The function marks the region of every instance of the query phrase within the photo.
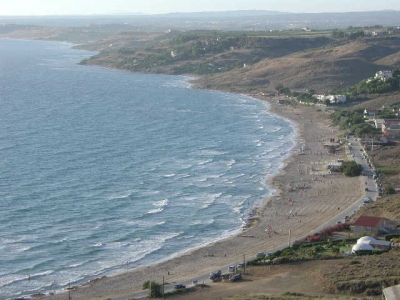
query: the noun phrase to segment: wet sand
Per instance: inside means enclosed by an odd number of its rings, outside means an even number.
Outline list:
[[[271,103],[271,112],[293,121],[297,124],[299,133],[298,144],[290,157],[285,161],[285,165],[278,175],[271,179],[270,184],[276,188],[277,192],[271,197],[265,200],[263,206],[257,209],[254,213],[255,218],[250,227],[237,235],[190,252],[162,263],[129,271],[116,276],[101,278],[72,289],[71,296],[73,300],[104,299],[122,297],[129,299],[132,294],[141,290],[141,286],[145,281],[150,279],[161,283],[164,275],[165,282],[169,283],[180,282],[220,269],[243,259],[253,257],[259,252],[270,251],[288,245],[290,232],[290,243],[310,234],[317,228],[333,218],[362,197],[363,190],[362,179],[357,177],[353,178],[346,177],[340,174],[328,174],[327,164],[338,159],[346,159],[346,153],[328,154],[323,144],[329,142],[333,138],[337,140],[339,133],[337,128],[332,127],[328,112],[322,111],[315,107],[301,107],[279,106],[276,102],[277,98],[263,98]],[[68,293],[56,294],[57,300],[68,299]]]

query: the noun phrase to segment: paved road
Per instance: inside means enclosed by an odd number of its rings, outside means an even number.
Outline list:
[[[377,184],[373,178],[373,168],[369,166],[368,158],[366,156],[359,141],[352,137],[350,137],[348,143],[349,153],[349,159],[353,158],[357,163],[363,165],[363,172],[365,175],[365,186],[369,190],[363,192],[363,196],[357,201],[344,210],[339,210],[340,212],[333,219],[326,222],[311,232],[307,234],[304,238],[309,235],[318,232],[327,227],[337,224],[337,222],[344,222],[346,216],[350,216],[362,206],[365,197],[371,197],[372,201],[376,201],[378,194],[378,188]],[[206,275],[199,276],[186,281],[180,282],[188,287],[193,286],[192,282],[196,281],[199,283],[210,283],[209,274],[204,274]],[[145,290],[145,291],[133,293],[124,297],[110,298],[112,300],[139,299],[146,297],[149,291]],[[167,284],[165,287],[165,293],[173,291],[174,287],[174,284]],[[288,246],[285,244],[270,251],[278,251]],[[228,265],[221,268],[223,273],[228,270]],[[255,256],[248,259],[250,260],[255,259]]]

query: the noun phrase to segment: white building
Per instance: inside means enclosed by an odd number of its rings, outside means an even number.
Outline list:
[[[400,285],[396,285],[394,286],[388,287],[384,289],[383,290],[383,295],[382,299],[385,300],[400,300]]]
[[[378,240],[370,236],[363,236],[357,240],[357,244],[354,245],[351,252],[355,255],[356,251],[363,250],[386,250],[391,248],[391,243],[390,241],[386,241]]]
[[[345,103],[347,100],[346,96],[344,95],[315,95],[312,97],[314,97],[319,100],[319,101],[324,102],[327,100],[329,100],[330,103],[333,104]]]
[[[388,78],[392,78],[393,76],[392,71],[384,70],[385,71],[380,71],[375,74],[375,78],[377,79],[386,80]]]

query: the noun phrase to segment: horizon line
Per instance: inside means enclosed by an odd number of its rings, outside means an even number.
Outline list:
[[[400,10],[390,9],[376,10],[354,11],[332,11],[310,12],[290,12],[271,10],[267,10],[250,9],[246,10],[206,11],[184,12],[153,13],[155,14],[147,13],[136,12],[132,12],[122,13],[124,12],[116,13],[105,13],[83,14],[45,14],[31,15],[33,14],[25,15],[0,15],[0,18],[25,17],[25,18],[48,17],[87,17],[116,16],[114,17],[123,16],[162,16],[176,14],[190,14],[223,13],[246,12],[261,12],[281,14],[334,14],[357,13],[362,13],[385,12],[400,12]]]

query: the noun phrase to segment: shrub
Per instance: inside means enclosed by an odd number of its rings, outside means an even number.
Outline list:
[[[344,174],[344,175],[354,177],[354,176],[358,176],[361,174],[362,170],[362,165],[360,164],[358,164],[354,161],[347,161],[349,162],[344,162],[341,167],[341,172],[345,173]]]
[[[385,194],[389,194],[387,195],[391,194],[395,194],[395,189],[394,188],[390,186],[390,187],[385,188]]]
[[[399,238],[400,236],[400,234],[387,234],[384,236],[386,241],[390,241],[391,240],[394,238]]]
[[[144,282],[142,287],[145,291],[145,289],[149,289],[149,297],[152,298],[161,298],[162,296],[162,285],[154,281],[148,281]],[[151,290],[150,287],[150,283],[151,285]]]
[[[384,174],[391,175],[397,174],[398,172],[398,170],[396,169],[390,168],[378,167],[376,168],[377,172]]]

